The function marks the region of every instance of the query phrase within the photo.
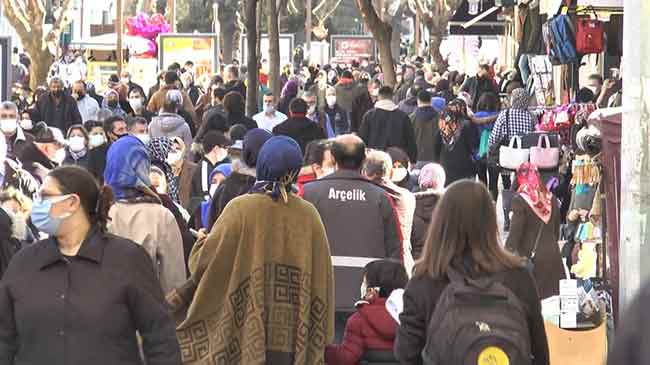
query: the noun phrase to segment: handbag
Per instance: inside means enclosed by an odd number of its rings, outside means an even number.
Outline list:
[[[499,151],[499,162],[501,166],[506,169],[514,170],[518,169],[520,165],[529,161],[530,150],[522,148],[522,142],[519,136],[512,137],[508,146],[502,146]]]
[[[560,152],[559,148],[551,147],[550,141],[548,135],[540,135],[538,139],[538,145],[530,148],[530,162],[534,164],[541,169],[551,169],[557,167],[559,164],[559,158]],[[546,147],[542,146],[544,141],[546,143]]]
[[[534,270],[535,266],[535,259],[536,251],[545,225],[542,221],[542,224],[538,232],[535,243],[532,250],[530,255],[529,256],[526,260],[525,266],[528,271],[532,274]]]
[[[576,51],[580,54],[585,54],[602,53],[604,50],[604,25],[602,21],[597,19],[599,18],[593,19],[589,16],[579,16],[576,21]]]

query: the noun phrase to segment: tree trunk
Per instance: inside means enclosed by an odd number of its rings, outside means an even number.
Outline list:
[[[440,34],[438,30],[434,30],[432,26],[430,29],[430,36],[429,43],[431,60],[434,70],[436,70],[441,74],[445,72],[448,67],[448,63],[443,57],[440,51],[440,47],[443,39],[442,32]]]
[[[267,22],[269,42],[269,88],[273,94],[274,98],[276,101],[281,91],[279,79],[280,73],[280,53],[279,40],[278,11],[275,0],[266,0],[267,8]]]
[[[251,116],[257,113],[258,89],[258,84],[257,49],[256,45],[257,41],[256,25],[257,9],[257,0],[245,0],[245,22],[247,37],[247,65],[248,71],[247,86],[246,107],[247,115]]]
[[[167,9],[167,0],[156,0],[156,12],[162,14],[162,15],[166,15]]]
[[[221,28],[221,32],[220,36],[223,55],[223,61],[226,65],[232,63],[233,58],[239,48],[240,39],[238,29],[239,28],[237,18],[236,10],[233,6],[219,6],[218,18]]]
[[[394,66],[394,61],[391,48],[392,30],[391,25],[384,22],[377,13],[373,5],[371,0],[356,0],[356,4],[359,11],[367,28],[370,29],[377,44],[379,51],[380,63],[384,77],[384,84],[393,87],[396,85],[396,76]]]
[[[48,72],[52,63],[52,56],[47,48],[43,49],[40,47],[33,47],[28,44],[24,44],[25,48],[31,59],[30,76],[30,88],[35,91],[37,87],[46,83]]]

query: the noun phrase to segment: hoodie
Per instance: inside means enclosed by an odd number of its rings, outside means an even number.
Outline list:
[[[164,112],[159,114],[159,116],[153,118],[149,126],[149,133],[152,138],[161,137],[181,137],[186,146],[192,146],[192,137],[191,130],[188,124],[180,115],[173,113],[166,113]],[[186,149],[186,157],[188,157],[191,149]]]
[[[325,139],[326,137],[325,133],[319,125],[306,117],[292,117],[281,123],[274,128],[272,132],[275,136],[282,135],[293,138],[300,146],[304,155],[307,144],[315,140]]]
[[[410,118],[413,126],[417,148],[418,161],[434,162],[434,142],[439,132],[438,122],[439,114],[433,107],[420,107],[422,108],[417,108]]]
[[[413,258],[416,260],[421,256],[429,226],[431,222],[433,212],[440,198],[439,192],[431,191],[423,191],[415,194],[416,205],[411,233],[412,251]]]
[[[386,308],[386,298],[375,298],[368,302],[362,302],[358,305],[357,310],[348,320],[346,325],[343,343],[339,345],[327,345],[325,351],[325,362],[330,364],[345,365],[354,365],[358,364],[368,350],[387,352],[392,352],[398,325],[390,315]]]

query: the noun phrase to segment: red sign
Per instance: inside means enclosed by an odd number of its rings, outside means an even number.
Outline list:
[[[375,60],[375,44],[374,39],[370,38],[356,38],[358,37],[346,38],[343,37],[339,38],[332,37],[332,42],[333,58],[338,62],[350,63],[353,61],[360,61],[365,58],[371,60]]]

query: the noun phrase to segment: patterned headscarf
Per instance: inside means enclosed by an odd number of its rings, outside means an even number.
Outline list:
[[[298,92],[298,83],[294,80],[289,80],[284,86],[281,92],[281,97],[285,97],[296,96]]]
[[[439,192],[444,190],[446,179],[446,174],[444,169],[441,165],[433,163],[429,163],[424,166],[420,171],[418,182],[420,188],[425,189],[432,189]]]
[[[552,212],[552,202],[553,196],[542,182],[537,166],[529,162],[528,162],[521,165],[517,170],[517,182],[519,186],[518,192],[529,205],[538,217],[546,224],[550,221]]]
[[[300,146],[292,138],[284,136],[276,136],[271,138],[264,144],[259,153],[257,161],[256,170],[257,180],[251,191],[253,193],[262,193],[270,195],[275,202],[281,197],[285,204],[288,200],[288,193],[293,190],[293,184],[296,180],[303,163],[303,158]]]
[[[151,162],[158,167],[164,172],[167,182],[168,190],[168,194],[174,202],[180,203],[179,188],[176,180],[174,176],[172,167],[166,161],[168,156],[172,149],[172,140],[167,137],[157,137],[151,139],[147,147],[151,158]]]
[[[151,164],[150,158],[146,147],[139,139],[131,135],[127,135],[114,142],[108,150],[104,175],[105,183],[110,186],[117,200],[141,197],[147,195],[151,185],[149,175]]]
[[[451,102],[442,113],[439,120],[439,127],[441,136],[444,144],[448,150],[452,150],[455,146],[456,142],[460,136],[462,129],[462,113],[450,108],[454,107]]]
[[[527,110],[529,103],[530,98],[528,92],[522,88],[518,88],[513,91],[511,97],[511,109]]]

